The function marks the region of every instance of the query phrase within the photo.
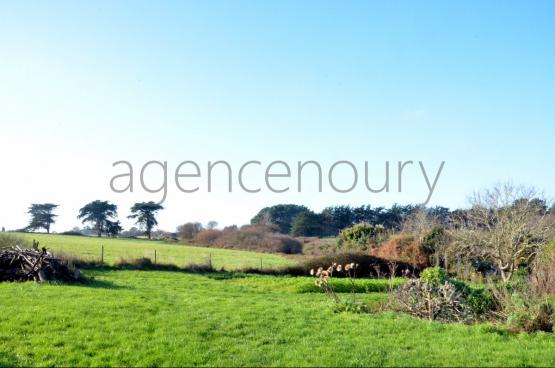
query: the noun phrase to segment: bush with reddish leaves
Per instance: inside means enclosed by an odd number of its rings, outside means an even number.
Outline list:
[[[423,269],[430,265],[428,259],[421,246],[421,244],[414,236],[402,234],[398,234],[391,237],[380,246],[372,250],[370,254],[387,260],[404,262],[410,264],[417,269]]]

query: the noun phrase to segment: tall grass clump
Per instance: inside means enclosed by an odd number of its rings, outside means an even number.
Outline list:
[[[21,247],[28,248],[31,246],[31,243],[26,239],[15,234],[7,233],[0,233],[0,249],[3,249],[13,247],[17,245]]]
[[[316,277],[315,284],[320,289],[334,302],[335,310],[336,312],[347,311],[360,313],[368,311],[368,306],[356,300],[356,296],[357,288],[354,281],[359,264],[353,263],[348,263],[344,265],[334,263],[327,268],[320,267],[317,269],[311,269],[310,274]],[[350,296],[343,300],[336,291],[333,281],[334,272],[341,272],[346,275],[350,283]]]

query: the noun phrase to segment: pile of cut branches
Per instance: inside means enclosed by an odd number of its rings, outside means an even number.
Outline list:
[[[38,243],[34,242],[33,249],[29,249],[23,248],[18,245],[10,248],[0,249],[0,282],[5,281],[29,281],[33,280],[37,282],[58,281],[70,282],[83,281],[79,269],[70,267],[67,263],[55,257],[43,247],[39,251]]]

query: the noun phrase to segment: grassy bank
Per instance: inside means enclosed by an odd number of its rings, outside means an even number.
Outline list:
[[[172,244],[161,241],[152,241],[137,239],[124,239],[102,238],[83,236],[54,235],[31,233],[22,233],[18,235],[30,241],[34,239],[38,240],[41,246],[44,246],[55,252],[61,252],[72,255],[77,255],[86,259],[95,260],[100,259],[102,246],[104,247],[104,260],[106,264],[113,264],[118,258],[133,259],[145,257],[154,260],[154,253],[156,249],[156,258],[158,263],[166,264],[168,263],[183,266],[193,263],[201,264],[211,261],[215,268],[224,267],[229,270],[249,267],[258,268],[261,264],[265,268],[272,268],[291,264],[295,262],[280,255],[234,250],[205,248],[178,244]]]

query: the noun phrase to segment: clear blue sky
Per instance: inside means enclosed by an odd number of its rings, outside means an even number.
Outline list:
[[[359,1],[343,2],[303,1],[178,1],[174,2],[134,1],[1,1],[0,6],[0,163],[2,167],[0,225],[11,229],[25,225],[28,203],[49,201],[61,204],[57,232],[77,225],[76,210],[91,199],[109,199],[120,205],[122,218],[133,202],[158,198],[143,192],[115,195],[107,185],[114,172],[110,163],[124,158],[138,167],[148,159],[167,160],[171,170],[182,160],[209,161],[223,158],[239,164],[252,158],[267,163],[273,160],[295,161],[312,159],[327,163],[345,159],[363,165],[366,160],[379,169],[386,160],[422,160],[432,168],[447,161],[430,204],[461,207],[470,191],[505,180],[536,186],[550,195],[555,194],[554,154],[555,120],[555,1]],[[246,223],[261,206],[284,202],[303,203],[316,210],[332,204],[364,204],[385,205],[423,201],[422,179],[411,175],[406,192],[372,195],[362,190],[344,195],[328,192],[274,194],[214,193],[181,194],[172,185],[164,213],[160,217],[161,226],[169,231],[187,220],[215,220],[223,224]]]

